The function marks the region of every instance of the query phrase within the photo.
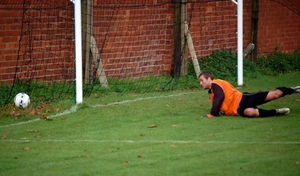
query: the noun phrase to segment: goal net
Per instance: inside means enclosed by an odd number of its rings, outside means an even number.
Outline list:
[[[140,1],[93,0],[81,0],[82,67],[83,91],[84,98],[88,96],[93,92],[98,93],[117,92],[123,93],[134,92],[145,92],[171,90],[181,88],[199,87],[194,73],[180,73],[183,55],[187,48],[186,37],[180,36],[185,29],[183,17],[179,15],[182,10],[180,1],[161,0],[157,1],[150,0]],[[20,92],[26,92],[30,97],[32,102],[49,101],[60,99],[67,99],[74,100],[76,87],[75,66],[75,30],[81,29],[75,29],[74,0],[3,0],[0,4],[0,12],[5,20],[7,37],[2,38],[3,42],[7,41],[5,49],[0,48],[5,60],[1,64],[5,70],[1,70],[1,93],[0,106],[13,102],[13,97]]]
[[[111,91],[118,92],[143,92],[169,90],[179,86],[179,77],[175,76],[175,66],[180,67],[181,56],[180,49],[176,56],[174,52],[174,34],[174,23],[180,23],[180,21],[174,22],[174,2],[169,0],[155,1],[151,0],[139,1],[124,1],[102,0],[95,0],[92,5],[87,1],[82,7],[82,17],[83,32],[83,40],[86,45],[83,46],[85,53],[83,57],[85,67],[84,80],[85,84],[94,78],[94,88],[101,92]],[[178,57],[179,63],[174,62],[174,57]],[[178,47],[182,47],[180,42]],[[98,50],[93,50],[94,46]],[[88,49],[91,45],[92,49]]]
[[[189,85],[180,84],[179,77],[174,77],[172,73],[174,52],[173,42],[174,38],[174,4],[170,1],[128,1],[96,0],[92,1],[82,0],[81,4],[82,34],[83,88],[83,95],[88,96],[93,91],[101,93],[110,92],[143,92],[169,90],[179,86],[185,87]],[[75,99],[75,79],[74,31],[74,17],[74,1],[68,0],[33,0],[11,1],[5,0],[0,3],[1,14],[7,14],[8,26],[11,31],[7,32],[9,40],[14,47],[5,49],[7,61],[4,66],[11,71],[5,73],[7,79],[1,82],[1,106],[11,102],[14,96],[21,91],[30,95],[32,102],[47,101],[59,99]],[[8,15],[15,14],[11,20]]]
[[[5,0],[0,3],[2,18],[6,19],[7,33],[6,39],[8,43],[5,49],[1,49],[5,54],[6,62],[3,62],[3,66],[8,70],[2,76],[7,76],[5,81],[2,77],[1,90],[1,105],[11,103],[14,96],[19,92],[25,92],[30,95],[32,102],[45,101],[61,98],[67,98],[72,99],[74,96],[74,44],[73,9],[73,5],[70,1],[50,0],[31,0],[11,1]]]

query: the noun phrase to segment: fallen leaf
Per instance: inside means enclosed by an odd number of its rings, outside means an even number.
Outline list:
[[[28,132],[30,132],[35,133],[40,131],[37,130],[28,130]]]
[[[173,144],[171,144],[172,149],[173,148],[177,148],[177,146]]]
[[[52,118],[50,118],[46,117],[46,120],[51,121],[54,119]]]
[[[15,111],[11,111],[10,114],[12,116],[16,115],[15,114]]]
[[[2,139],[7,139],[7,137],[8,136],[4,135],[3,134]]]
[[[128,161],[126,161],[122,163],[122,166],[127,166],[128,165]]]
[[[40,113],[39,116],[40,114],[40,119],[45,119],[46,118],[44,114]]]
[[[209,136],[214,137],[216,136],[213,134],[209,134]]]
[[[56,112],[58,112],[60,109],[61,108],[56,108]]]
[[[67,118],[64,116],[60,118],[62,119],[60,120],[65,120]]]
[[[173,124],[172,127],[174,128],[178,128],[178,125],[177,124]]]
[[[148,128],[154,128],[158,126],[155,124],[151,124],[153,125],[149,125]]]
[[[138,158],[143,158],[142,154],[138,154]]]
[[[31,150],[30,149],[30,147],[26,147],[22,150],[27,151]]]
[[[141,134],[138,136],[145,136],[145,134]]]
[[[35,115],[36,113],[35,109],[34,111],[33,109],[30,113],[30,115]]]
[[[300,161],[296,161],[296,164],[300,164]]]

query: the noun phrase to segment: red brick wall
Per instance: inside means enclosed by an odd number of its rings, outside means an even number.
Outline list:
[[[18,52],[18,42],[20,38],[20,31],[22,18],[22,9],[15,6],[13,6],[8,4],[5,6],[0,6],[0,80],[1,82],[12,81],[13,78],[15,73],[15,68],[18,55],[17,50]]]
[[[221,1],[223,2],[191,3],[188,4],[188,17],[189,29],[191,33],[193,41],[197,56],[200,57],[209,55],[212,52],[219,49],[230,49],[235,51],[237,47],[237,18],[236,14],[237,6],[231,1]]]
[[[0,3],[0,74],[0,84],[5,83],[12,83],[15,77],[22,80],[41,81],[49,82],[54,80],[57,81],[74,81],[74,49],[73,26],[72,15],[73,17],[73,4],[69,1],[45,0],[29,0],[25,5],[22,1],[16,0],[2,0]]]
[[[277,48],[281,51],[286,52],[292,52],[296,49],[300,49],[300,1],[298,0],[289,1],[283,0],[260,0],[259,15],[258,40],[258,52],[261,54],[266,54],[273,51]]]
[[[124,3],[120,4],[120,2],[109,0],[98,0],[94,2],[93,33],[101,53],[101,58],[107,75],[117,77],[128,77],[126,76],[141,77],[148,76],[149,74],[156,75],[162,74],[163,72],[169,73],[171,69],[173,49],[173,6],[170,2],[170,0],[147,0],[123,1]]]
[[[24,6],[28,9],[23,19],[23,0],[1,0],[0,5],[0,83],[12,83],[17,68],[17,78],[33,78],[37,80],[72,80],[74,75],[73,16],[73,6],[70,0],[34,0],[28,1],[31,5]],[[93,0],[93,31],[107,76],[112,77],[125,77],[129,76],[140,77],[165,73],[169,74],[172,66],[174,49],[174,6],[171,0],[132,0],[128,1],[102,0]],[[198,58],[205,56],[218,49],[230,49],[236,52],[237,44],[237,21],[236,12],[237,6],[230,0],[226,1],[188,0],[188,23]],[[292,52],[300,47],[300,0],[289,1],[283,0],[259,0],[258,55],[266,54],[278,49],[285,52]],[[244,48],[250,43],[251,10],[251,0],[244,1]]]
[[[237,28],[237,17],[235,16],[237,12],[237,6],[231,1],[223,1],[221,2],[193,3],[188,3],[188,16],[190,32],[191,32],[196,52],[198,57],[205,56],[218,49],[230,49],[236,52],[237,46],[237,40],[236,36]],[[284,52],[292,52],[300,48],[300,0],[289,1],[281,0],[259,0],[258,37],[258,42],[256,47],[258,48],[258,55],[265,55],[278,49]],[[244,49],[250,43],[252,7],[252,1],[244,1],[243,11]]]

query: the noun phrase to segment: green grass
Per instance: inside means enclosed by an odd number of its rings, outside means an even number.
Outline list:
[[[287,116],[282,116],[267,118],[220,117],[211,119],[201,118],[203,114],[208,113],[210,109],[207,92],[199,89],[193,90],[187,90],[141,94],[121,94],[117,93],[105,94],[94,93],[79,106],[76,112],[58,116],[52,116],[52,120],[45,120],[27,121],[39,118],[35,116],[20,117],[22,118],[10,117],[0,118],[0,146],[1,151],[0,160],[0,175],[231,175],[300,175],[300,138],[299,134],[300,116],[300,94],[296,94],[271,102],[262,106],[269,109],[273,108],[288,107],[292,110]],[[276,77],[262,77],[258,79],[244,80],[245,84],[240,91],[255,92],[261,90],[270,90],[282,85],[291,86],[300,85],[300,73],[290,73]],[[153,128],[147,128],[154,124],[158,126]]]

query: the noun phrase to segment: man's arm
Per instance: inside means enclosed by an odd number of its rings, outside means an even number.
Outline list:
[[[212,106],[211,111],[211,115],[216,116],[218,116],[220,111],[220,109],[225,97],[224,92],[222,87],[217,84],[213,83],[212,82],[212,87],[211,87],[213,94],[214,92],[214,97]]]

